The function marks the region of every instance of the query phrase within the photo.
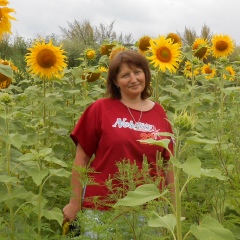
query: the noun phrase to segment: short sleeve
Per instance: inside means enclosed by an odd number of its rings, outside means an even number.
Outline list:
[[[91,157],[96,151],[100,137],[100,125],[101,127],[100,120],[98,104],[95,102],[88,107],[78,121],[73,130],[70,136],[76,145],[79,143],[87,155]]]

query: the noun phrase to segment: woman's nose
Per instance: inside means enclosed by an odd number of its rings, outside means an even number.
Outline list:
[[[136,75],[132,72],[130,75],[130,77],[131,81],[135,81],[136,79]]]

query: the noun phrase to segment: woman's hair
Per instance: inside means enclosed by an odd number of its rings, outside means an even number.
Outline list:
[[[133,50],[127,49],[129,50],[120,51],[110,62],[108,73],[107,82],[107,92],[106,92],[109,97],[113,99],[121,99],[121,95],[120,90],[117,86],[116,84],[117,78],[117,74],[119,73],[121,65],[125,63],[129,66],[135,66],[138,68],[142,69],[145,75],[145,87],[141,94],[141,99],[145,99],[151,96],[152,92],[152,89],[150,85],[151,75],[149,65],[147,60],[144,56],[137,52]]]

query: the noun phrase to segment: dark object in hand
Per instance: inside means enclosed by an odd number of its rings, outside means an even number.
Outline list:
[[[62,235],[66,235],[68,234],[72,236],[73,237],[79,236],[81,232],[80,231],[80,227],[77,220],[76,220],[72,222],[71,223],[67,222],[64,223],[62,227]]]

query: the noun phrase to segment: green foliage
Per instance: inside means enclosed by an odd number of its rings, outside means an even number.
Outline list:
[[[162,178],[152,179],[148,172],[147,158],[143,162],[143,168],[141,172],[135,164],[130,165],[126,159],[118,164],[119,173],[105,183],[111,193],[106,201],[111,202],[118,201],[109,212],[79,213],[79,223],[82,230],[92,231],[100,239],[175,239],[179,240],[196,239],[240,239],[240,192],[240,172],[239,105],[239,49],[228,59],[207,58],[217,69],[217,75],[208,81],[202,73],[190,78],[184,76],[184,61],[189,60],[193,65],[193,69],[203,66],[204,62],[194,58],[189,45],[183,48],[184,58],[176,74],[158,72],[151,65],[153,94],[152,100],[160,102],[167,112],[174,131],[174,136],[162,132],[162,137],[175,137],[175,151],[170,160],[174,167],[176,187],[176,206],[172,204],[169,190],[165,188],[161,191],[157,190]],[[108,66],[110,59],[106,56],[100,57],[98,50],[103,38],[125,42],[124,37],[115,35],[112,22],[109,26],[100,25],[96,30],[89,22],[80,23],[75,21],[65,33],[75,34],[73,40],[66,35],[64,39],[47,35],[46,39],[53,37],[56,43],[62,44],[68,55],[69,66],[61,80],[57,79],[47,82],[29,75],[26,71],[24,57],[31,42],[18,36],[13,40],[7,37],[0,42],[1,58],[11,60],[21,71],[14,75],[15,79],[9,89],[1,90],[0,97],[0,227],[0,239],[67,239],[69,236],[61,236],[62,209],[70,198],[70,177],[75,148],[69,135],[80,116],[89,104],[105,95],[106,74],[102,73],[100,78],[93,82],[87,82],[82,76],[87,76],[89,71],[96,70],[100,66]],[[236,72],[236,81],[228,81],[222,77],[228,73],[224,70],[227,65],[232,65]],[[93,62],[84,58],[84,50],[91,46],[98,54]],[[168,150],[169,139],[158,141],[149,138],[145,144],[156,144]],[[7,66],[1,66],[0,73],[12,78],[12,70]],[[186,41],[192,41],[197,32],[186,29]],[[200,35],[207,38],[212,35],[205,25]],[[160,156],[157,160],[159,167],[164,167]],[[121,182],[121,186],[114,186],[114,180]],[[80,169],[86,174],[93,169]],[[78,239],[90,239],[86,235]],[[91,178],[85,182],[94,183]],[[77,26],[79,31],[73,32]],[[78,34],[83,34],[79,40]],[[96,197],[95,202],[101,201]],[[129,35],[128,41],[132,42]]]

